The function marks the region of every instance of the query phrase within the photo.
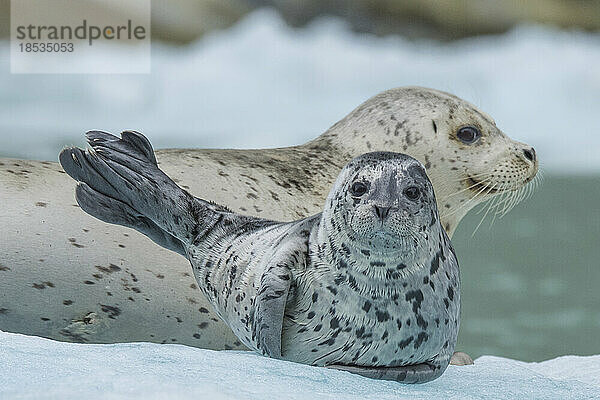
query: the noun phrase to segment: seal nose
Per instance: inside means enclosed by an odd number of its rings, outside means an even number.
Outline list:
[[[391,207],[386,207],[374,205],[375,214],[382,220],[384,220],[388,216],[391,209]]]
[[[525,158],[532,162],[535,162],[536,158],[536,154],[534,149],[533,147],[529,149],[523,149],[523,151]]]

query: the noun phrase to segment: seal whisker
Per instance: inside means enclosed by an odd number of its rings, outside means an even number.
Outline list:
[[[520,200],[521,195],[523,188],[520,188],[516,190],[514,189],[516,185],[512,185],[511,190],[507,191],[508,195],[505,202],[504,201],[503,206],[499,216],[502,217],[508,213]]]
[[[465,176],[460,176],[454,179],[449,179],[445,182],[450,183],[454,183],[461,182],[461,183],[470,178],[473,178],[481,180],[485,180],[490,177],[494,176],[494,171],[477,174],[471,174],[466,171],[465,170],[464,175]]]
[[[472,184],[471,185],[460,190],[450,194],[445,197],[445,199],[449,199],[451,197],[455,196],[473,188],[477,186],[481,186],[481,182],[477,182]],[[463,180],[460,181],[464,181],[464,178]]]
[[[502,192],[498,195],[493,197],[493,198],[489,203],[489,208],[492,212],[492,217],[490,223],[490,227],[493,225],[497,216],[497,212],[498,208],[502,202],[503,199],[507,196],[507,192]]]
[[[512,198],[506,209],[503,214],[504,215],[505,215],[511,210],[521,201],[523,193],[525,189],[526,188],[522,187],[518,189],[514,189],[511,193],[512,193]]]
[[[458,211],[462,210],[466,207],[472,202],[476,200],[488,187],[490,184],[488,181],[487,185],[484,181],[483,185],[484,185],[473,197],[457,207],[455,209],[445,213],[443,213],[441,217],[444,218],[452,215],[457,213]]]
[[[479,211],[480,214],[483,209],[487,209],[486,210],[483,216],[478,224],[474,230],[472,234],[472,238],[473,236],[474,238],[475,234],[483,222],[488,214],[491,208],[491,204],[489,204],[487,205]],[[490,188],[487,193],[488,194],[492,191],[493,191],[495,186],[497,186],[497,184],[496,184],[491,187]],[[487,202],[490,203],[494,200],[493,199],[490,201]]]

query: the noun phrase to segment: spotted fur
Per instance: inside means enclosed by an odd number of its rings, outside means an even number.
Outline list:
[[[119,139],[107,133],[94,131],[87,134],[91,150],[65,149],[59,158],[66,172],[79,182],[76,192],[77,201],[83,210],[103,221],[133,227],[163,246],[185,255],[190,260],[198,286],[221,317],[246,346],[268,356],[346,370],[366,376],[412,383],[426,382],[441,375],[449,363],[457,337],[460,305],[458,263],[448,238],[439,221],[433,188],[422,165],[411,157],[396,153],[370,153],[357,157],[345,166],[334,184],[321,214],[289,223],[282,223],[234,213],[213,203],[195,198],[178,186],[158,168],[150,143],[140,133],[125,131]],[[359,193],[352,189],[358,181],[365,189]],[[119,310],[105,305],[111,315],[118,315]]]

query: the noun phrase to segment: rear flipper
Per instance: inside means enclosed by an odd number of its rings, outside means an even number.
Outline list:
[[[442,375],[448,365],[447,360],[444,364],[435,362],[395,367],[375,367],[357,366],[335,365],[328,365],[329,368],[337,369],[364,376],[369,378],[383,380],[390,380],[408,384],[425,383],[433,380]]]
[[[81,208],[89,214],[105,222],[133,228],[145,235],[159,245],[184,256],[187,256],[185,249],[181,241],[164,231],[149,219],[140,214],[123,202],[119,201],[95,191],[85,183],[80,183],[76,189],[76,198]]]
[[[170,178],[159,169],[150,143],[142,134],[131,131],[124,131],[121,139],[105,132],[91,131],[86,134],[91,149],[85,151],[77,148],[66,148],[60,154],[60,163],[69,175],[81,183],[76,192],[77,201],[84,211],[104,221],[134,228],[145,234],[160,245],[185,255],[185,249],[202,229],[204,224],[215,220],[219,214],[211,204],[195,198],[175,184]]]

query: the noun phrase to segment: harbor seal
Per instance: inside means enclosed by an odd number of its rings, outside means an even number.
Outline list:
[[[91,343],[146,341],[161,343],[177,343],[211,349],[245,349],[243,345],[213,311],[188,270],[188,263],[176,254],[154,245],[145,237],[120,226],[104,224],[82,212],[75,203],[69,190],[74,184],[57,163],[0,159],[0,221],[2,225],[0,265],[0,330],[47,337],[57,340]],[[514,204],[518,194],[537,173],[538,160],[530,146],[513,140],[504,134],[490,117],[462,99],[433,89],[411,87],[388,90],[366,101],[316,139],[302,145],[281,149],[232,150],[170,149],[155,152],[161,168],[183,188],[238,212],[275,220],[290,221],[318,213],[338,173],[350,159],[369,151],[386,150],[406,153],[422,162],[435,189],[441,221],[450,237],[463,216],[478,203],[489,200],[495,204]]]
[[[190,261],[199,288],[244,345],[267,356],[313,365],[333,367],[369,377],[411,383],[428,382],[440,376],[448,365],[456,342],[459,324],[460,295],[458,263],[448,237],[440,223],[433,188],[421,163],[404,154],[385,152],[368,153],[353,159],[342,170],[328,196],[322,213],[295,221],[279,223],[274,221],[235,213],[222,206],[196,198],[181,188],[159,169],[150,142],[139,132],[123,131],[120,139],[106,132],[91,131],[86,134],[91,149],[67,148],[61,152],[60,161],[65,171],[77,181],[76,198],[82,209],[102,221],[134,228],[162,246],[186,257]]]

